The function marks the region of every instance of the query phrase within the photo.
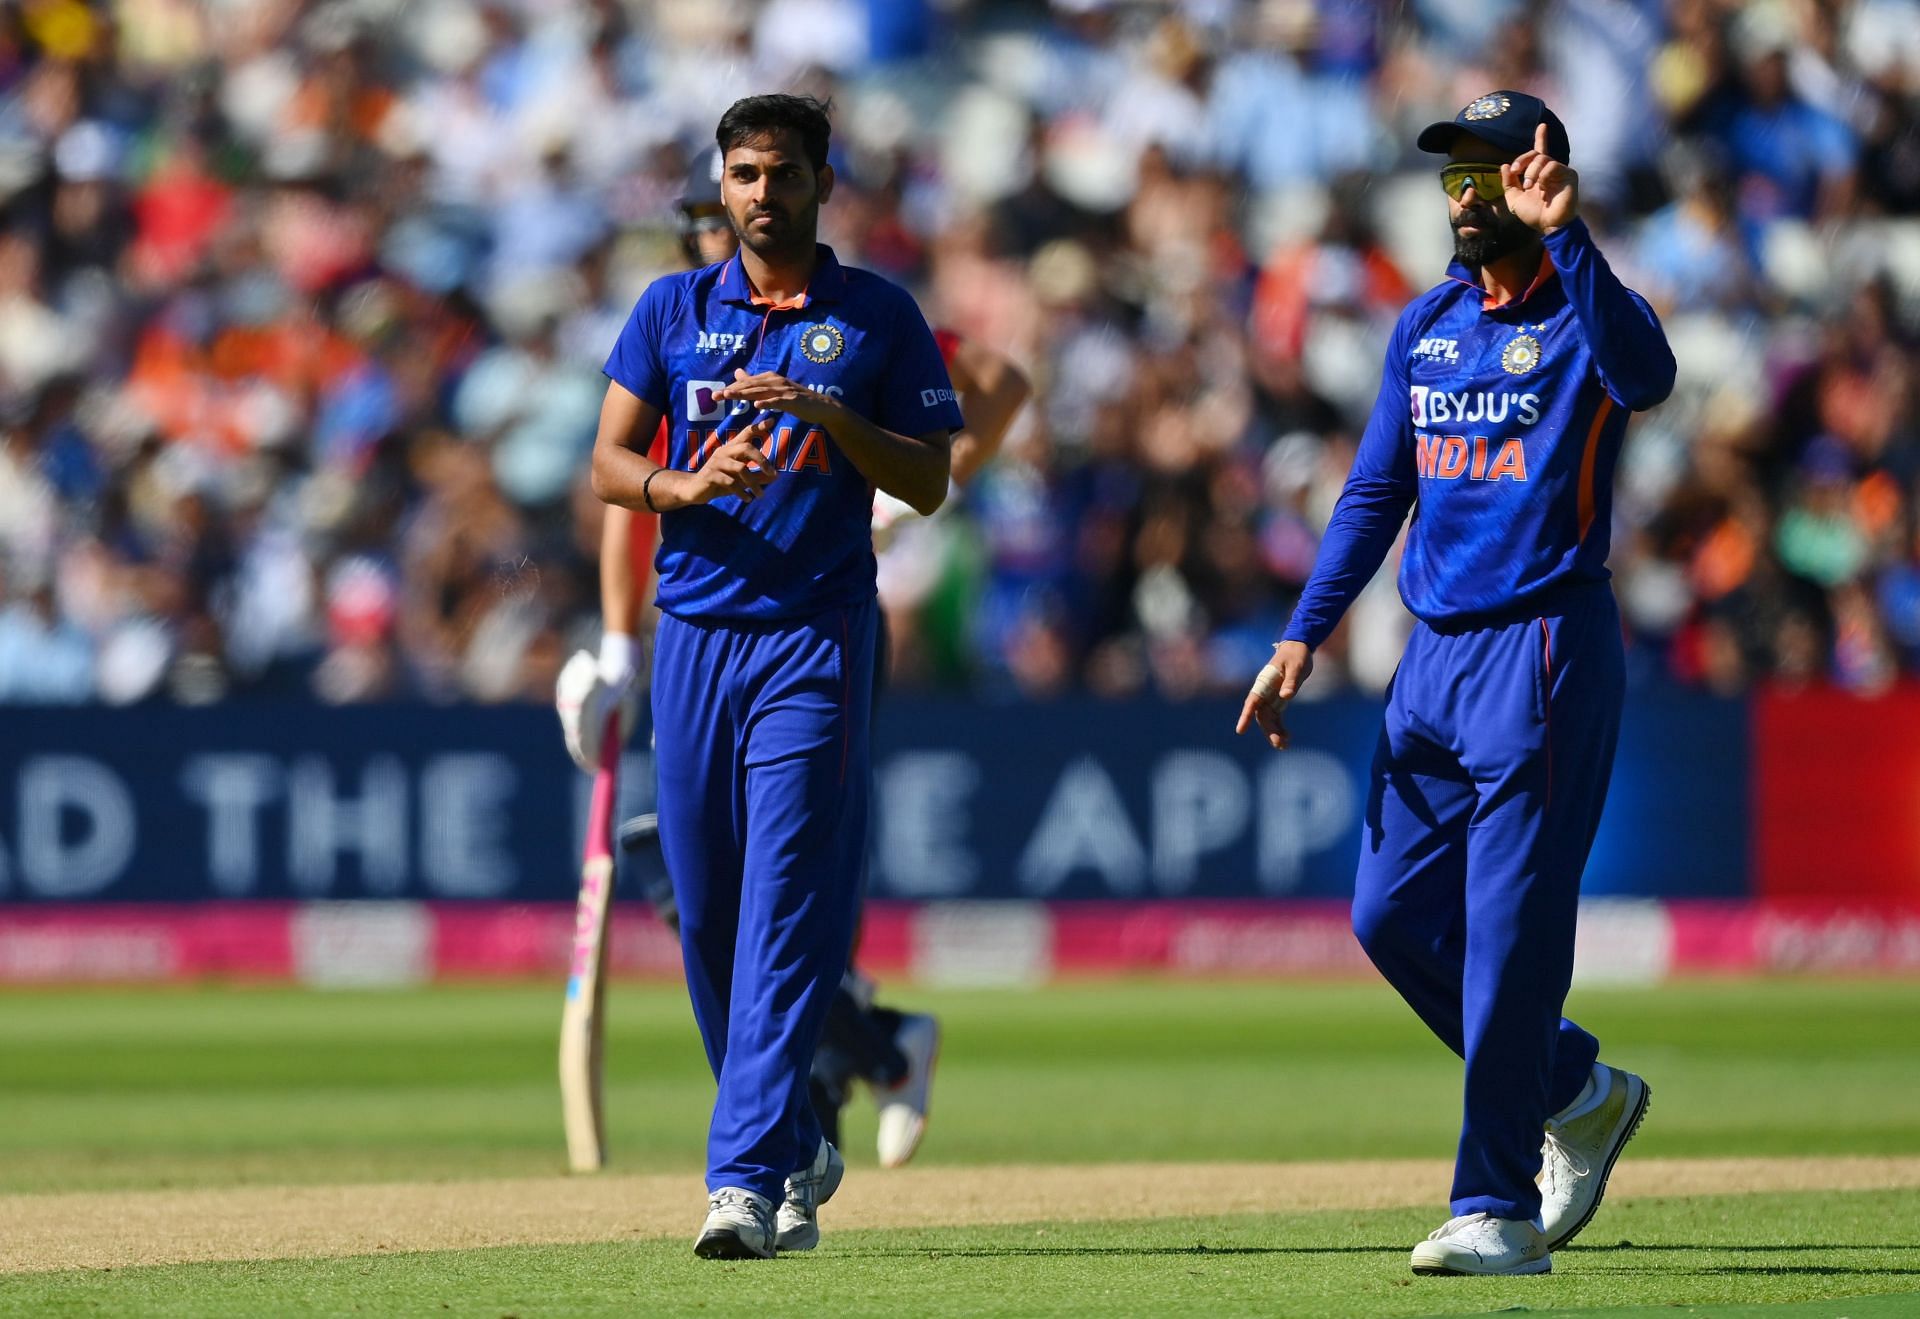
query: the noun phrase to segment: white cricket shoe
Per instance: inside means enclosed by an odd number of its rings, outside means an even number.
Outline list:
[[[823,1138],[813,1163],[807,1168],[794,1173],[786,1182],[784,1199],[776,1218],[776,1246],[781,1251],[810,1251],[818,1244],[820,1237],[816,1216],[818,1208],[831,1198],[841,1183],[845,1170],[844,1159],[836,1148]]]
[[[908,1162],[917,1150],[925,1133],[929,1112],[931,1082],[938,1055],[940,1032],[938,1021],[929,1015],[903,1015],[893,1041],[908,1061],[907,1073],[891,1087],[874,1087],[874,1098],[879,1110],[877,1144],[881,1167],[896,1168]]]
[[[1549,1250],[1558,1249],[1581,1231],[1597,1211],[1610,1173],[1625,1145],[1636,1132],[1650,1104],[1650,1090],[1642,1077],[1596,1062],[1591,1093],[1547,1121],[1542,1169],[1536,1180],[1542,1195],[1541,1219]]]
[[[1495,1218],[1483,1212],[1452,1219],[1414,1248],[1410,1259],[1413,1273],[1427,1275],[1518,1275],[1551,1272],[1551,1260],[1544,1234],[1530,1221]]]
[[[768,1199],[744,1188],[723,1187],[711,1192],[709,1213],[694,1247],[695,1253],[702,1258],[727,1260],[772,1258],[775,1253],[773,1206]]]

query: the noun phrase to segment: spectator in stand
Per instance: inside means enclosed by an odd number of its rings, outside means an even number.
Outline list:
[[[0,560],[6,564],[4,700],[542,699],[554,658],[592,631],[594,505],[581,486],[600,354],[647,281],[677,263],[672,199],[721,110],[743,93],[800,87],[837,98],[835,249],[912,287],[942,322],[1018,361],[1038,388],[1005,453],[912,563],[913,621],[896,640],[900,684],[1006,695],[1234,692],[1252,644],[1290,611],[1345,473],[1387,331],[1409,285],[1446,260],[1408,199],[1431,192],[1429,162],[1392,155],[1407,131],[1491,81],[1549,93],[1589,150],[1583,174],[1606,249],[1659,306],[1681,366],[1674,398],[1635,427],[1621,457],[1614,552],[1634,681],[1738,692],[1758,682],[1839,682],[1867,694],[1920,667],[1920,2],[1910,1],[1549,0],[1544,4],[1288,0],[1147,7],[1081,0],[1012,8],[824,0],[763,3],[445,0],[430,6],[118,4],[0,7]],[[1318,690],[1383,687],[1408,621],[1390,588],[1365,593],[1324,651]]]

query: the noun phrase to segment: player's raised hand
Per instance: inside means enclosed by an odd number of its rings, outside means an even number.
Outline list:
[[[748,502],[753,501],[779,474],[762,446],[773,428],[774,417],[763,417],[738,436],[716,449],[702,465],[697,474],[701,481],[699,503],[727,496],[736,496]]]
[[[1571,223],[1578,213],[1578,177],[1573,168],[1548,156],[1548,129],[1544,123],[1537,125],[1533,148],[1499,167],[1508,208],[1513,215],[1538,232],[1549,233]]]
[[[1313,666],[1312,653],[1305,644],[1295,641],[1276,643],[1274,656],[1258,673],[1246,698],[1235,729],[1237,735],[1245,732],[1251,724],[1257,723],[1274,750],[1285,750],[1290,743],[1290,735],[1284,724],[1284,709],[1311,673]]]
[[[744,401],[761,410],[791,415],[802,420],[825,425],[840,405],[829,396],[811,389],[773,371],[750,375],[743,369],[736,368],[734,381],[713,394],[717,400]]]

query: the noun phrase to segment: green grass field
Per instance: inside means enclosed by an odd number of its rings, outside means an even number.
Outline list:
[[[518,1316],[795,1307],[841,1314],[1193,1314],[1406,1315],[1678,1305],[1686,1312],[1787,1315],[1920,1316],[1920,1192],[1897,1189],[1615,1199],[1547,1279],[1413,1279],[1405,1251],[1444,1216],[1440,1183],[1425,1208],[833,1232],[817,1254],[756,1266],[695,1262],[684,1238],[606,1242],[322,1259],[276,1259],[0,1275],[0,1312],[203,1314],[451,1313]],[[378,994],[229,989],[9,993],[0,1001],[0,1186],[12,1213],[31,1212],[29,1194],[547,1176],[563,1166],[553,1068],[559,996],[551,987],[512,986]],[[897,993],[900,1006],[938,1010],[947,1026],[932,1134],[917,1166],[1446,1158],[1457,1130],[1458,1069],[1384,987],[1097,984],[1029,992]],[[1920,984],[1752,982],[1577,993],[1570,1009],[1609,1043],[1608,1057],[1650,1077],[1657,1097],[1634,1157],[1920,1155],[1920,1053],[1911,1044]],[[683,999],[673,987],[619,986],[611,1013],[609,1104],[619,1167],[698,1176],[710,1086]],[[871,1168],[871,1107],[856,1101],[845,1142],[856,1176]]]
[[[235,1316],[388,1312],[502,1316],[711,1312],[897,1316],[1082,1314],[1359,1316],[1473,1314],[1522,1307],[1532,1312],[1634,1314],[1644,1305],[1665,1314],[1818,1316],[1883,1319],[1920,1312],[1920,1254],[1910,1193],[1850,1195],[1836,1205],[1814,1196],[1772,1197],[1755,1218],[1748,1196],[1629,1203],[1618,1208],[1596,1247],[1565,1249],[1551,1276],[1520,1279],[1418,1279],[1405,1270],[1407,1247],[1431,1226],[1431,1215],[1413,1211],[1167,1220],[1143,1224],[853,1232],[810,1255],[736,1265],[696,1261],[681,1241],[486,1250],[336,1260],[219,1264],[34,1276],[0,1284],[0,1307],[10,1312]],[[1623,1225],[1632,1232],[1632,1247],[1616,1245]],[[1832,1300],[1788,1308],[1810,1296]]]

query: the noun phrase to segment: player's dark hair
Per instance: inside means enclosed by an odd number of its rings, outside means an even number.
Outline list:
[[[747,97],[737,101],[722,116],[716,131],[716,141],[723,155],[735,147],[785,131],[797,134],[816,174],[827,165],[830,135],[829,105],[813,97],[784,94],[767,94]]]

